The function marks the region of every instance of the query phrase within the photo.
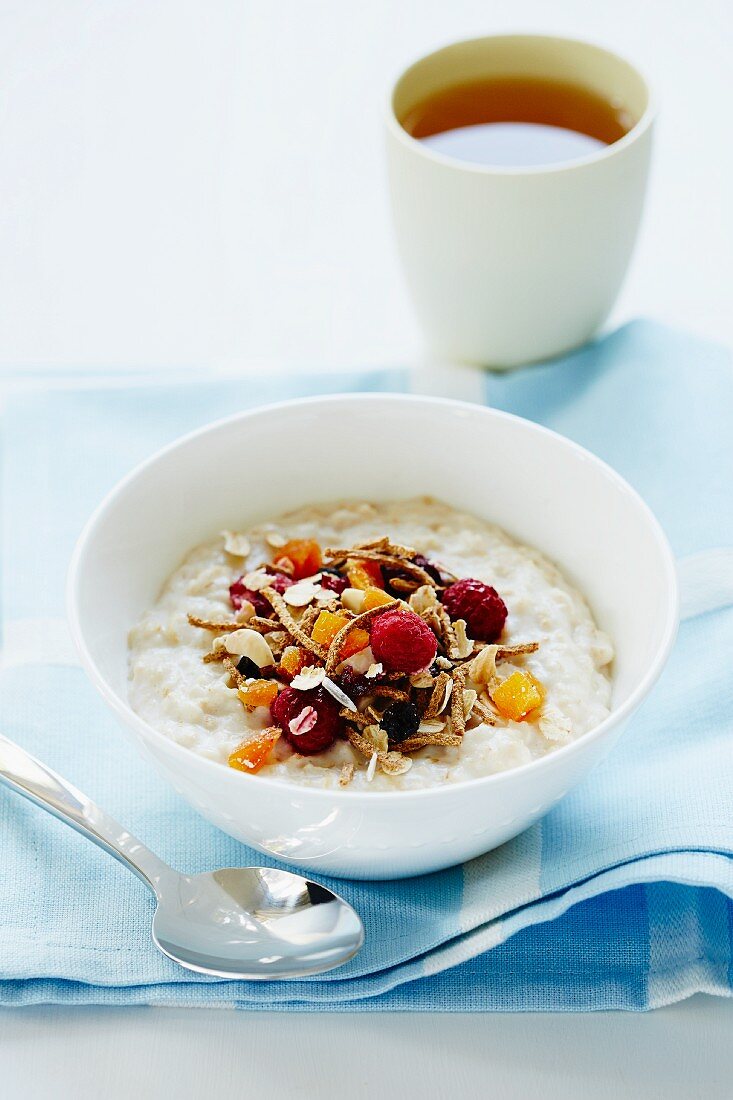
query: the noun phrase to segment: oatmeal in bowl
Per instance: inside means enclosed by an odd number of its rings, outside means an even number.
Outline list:
[[[582,595],[542,553],[513,539],[499,527],[428,497],[385,503],[353,501],[307,506],[241,531],[229,531],[191,550],[129,636],[129,698],[135,712],[158,731],[192,752],[257,780],[261,776],[315,788],[387,792],[443,787],[513,769],[554,752],[598,726],[610,713],[613,649]]]

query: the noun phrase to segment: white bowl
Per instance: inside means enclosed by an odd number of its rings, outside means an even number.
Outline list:
[[[236,415],[189,435],[159,452],[124,479],[97,509],[80,538],[69,573],[70,626],[88,674],[146,756],[194,808],[225,832],[269,855],[314,872],[353,878],[396,878],[437,870],[486,852],[524,830],[564,796],[610,750],[659,675],[673,644],[678,619],[675,563],[664,534],[646,504],[612,469],[574,443],[529,421],[479,406],[429,398],[391,395],[351,395],[295,401]],[[162,583],[190,548],[227,528],[238,527],[308,503],[340,498],[399,499],[427,493],[494,522],[554,560],[587,597],[598,622],[614,641],[613,712],[602,724],[573,743],[521,768],[441,788],[385,793],[316,789],[234,771],[174,743],[136,715],[128,703],[127,636],[130,628],[156,599]]]

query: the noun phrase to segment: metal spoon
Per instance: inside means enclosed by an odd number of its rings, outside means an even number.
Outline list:
[[[189,876],[176,872],[71,785],[11,741],[0,735],[0,780],[93,841],[131,869],[152,891],[158,901],[151,930],[154,943],[165,955],[192,971],[219,977],[250,980],[287,979],[320,973],[341,965],[355,955],[363,944],[364,932],[361,920],[349,904],[326,888],[290,872],[263,867],[231,868]]]

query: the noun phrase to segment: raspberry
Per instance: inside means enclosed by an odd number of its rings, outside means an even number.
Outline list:
[[[271,707],[271,713],[274,720],[281,728],[284,736],[296,752],[302,755],[310,755],[322,752],[331,746],[340,732],[342,723],[339,713],[339,706],[331,696],[321,687],[304,692],[286,686],[278,695]],[[302,733],[294,733],[291,727],[291,722],[302,729]],[[303,716],[304,711],[315,711],[315,724],[311,712]]]
[[[505,604],[495,589],[477,579],[469,578],[457,581],[442,592],[442,602],[451,618],[465,620],[468,636],[491,643],[498,640],[504,627],[508,612]]]
[[[272,610],[268,601],[261,593],[248,588],[244,585],[244,577],[240,577],[229,588],[230,600],[235,611],[240,610],[244,602],[248,601],[254,606],[256,616],[269,617]],[[293,581],[284,574],[278,573],[271,578],[270,585],[273,589],[281,594],[284,590],[292,585]]]
[[[437,652],[437,640],[433,632],[423,620],[413,612],[402,608],[386,610],[374,620],[371,630],[371,647],[376,661],[382,664],[387,671],[396,671],[408,673],[418,672],[432,664]]]
[[[416,732],[420,723],[420,717],[416,706],[412,703],[405,701],[399,701],[390,705],[381,717],[380,725],[387,733],[390,742],[399,743],[405,740]]]

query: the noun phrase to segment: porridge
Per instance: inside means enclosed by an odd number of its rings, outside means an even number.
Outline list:
[[[200,755],[238,770],[312,786],[373,790],[416,789],[463,781],[523,765],[588,732],[610,713],[612,643],[596,626],[585,600],[541,553],[516,542],[499,528],[429,498],[385,504],[358,502],[310,506],[239,533],[229,532],[191,551],[167,582],[161,596],[130,634],[130,699],[134,710],[158,731]]]

